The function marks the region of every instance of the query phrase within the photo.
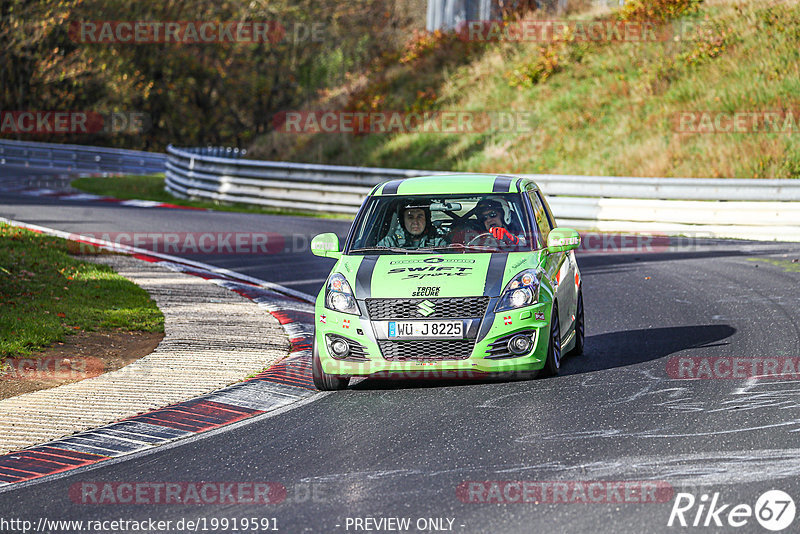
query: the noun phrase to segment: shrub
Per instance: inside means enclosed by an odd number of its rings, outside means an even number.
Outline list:
[[[623,21],[634,21],[657,20],[664,21],[688,14],[693,13],[697,11],[702,0],[628,0],[622,8],[617,13],[619,19]]]

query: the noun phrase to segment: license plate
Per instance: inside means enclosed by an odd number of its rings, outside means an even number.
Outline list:
[[[419,338],[423,337],[438,338],[463,338],[463,321],[410,321],[406,322],[396,321],[390,321],[388,324],[388,336],[391,338]]]

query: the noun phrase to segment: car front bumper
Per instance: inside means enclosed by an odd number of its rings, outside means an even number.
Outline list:
[[[385,339],[385,321],[373,321],[366,317],[343,314],[323,307],[318,300],[315,318],[315,352],[319,357],[323,370],[329,374],[344,376],[359,376],[382,375],[413,378],[428,376],[435,378],[468,378],[485,374],[534,371],[544,368],[549,339],[550,302],[541,302],[524,308],[498,313],[487,311],[483,318],[465,320],[468,340],[438,339],[426,339],[435,344],[433,357],[429,345],[424,356],[419,359],[412,348],[424,346],[411,344],[406,341]],[[508,339],[517,333],[524,333],[532,339],[532,347],[522,355],[513,355],[503,349]],[[335,358],[331,350],[331,341],[336,338],[345,339],[352,349],[346,358]],[[388,343],[405,344],[400,351],[381,350]],[[496,299],[491,299],[488,309],[493,310]],[[472,348],[468,350],[463,346],[470,343]],[[401,359],[394,359],[399,351]]]

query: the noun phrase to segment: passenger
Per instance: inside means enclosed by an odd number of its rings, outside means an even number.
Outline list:
[[[436,231],[431,222],[431,212],[429,206],[405,206],[398,209],[398,217],[401,223],[394,232],[391,232],[377,243],[377,246],[412,248],[447,246],[447,242]]]

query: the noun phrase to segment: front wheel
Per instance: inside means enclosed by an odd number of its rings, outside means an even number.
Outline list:
[[[580,289],[578,293],[575,322],[574,321],[575,333],[575,344],[573,348],[570,352],[571,355],[581,355],[584,351],[585,332],[584,313],[584,307],[582,293]]]
[[[321,391],[325,391],[342,390],[346,389],[351,378],[347,376],[342,377],[325,373],[322,367],[316,343],[316,339],[314,339],[312,344],[313,348],[312,353],[312,376],[315,387]]]
[[[560,324],[557,306],[554,304],[552,308],[551,317],[550,337],[548,345],[547,355],[544,369],[548,376],[554,376],[558,374],[560,370],[561,356],[561,343]]]

